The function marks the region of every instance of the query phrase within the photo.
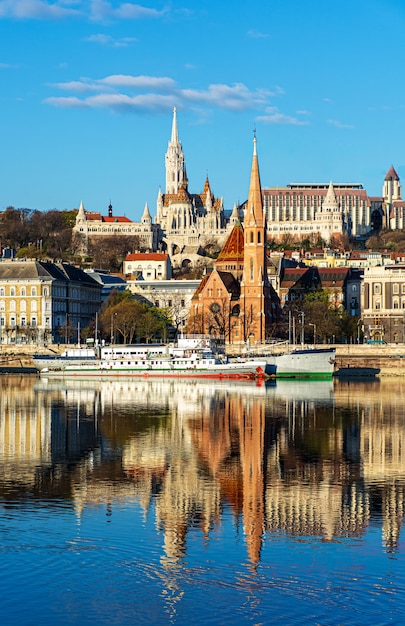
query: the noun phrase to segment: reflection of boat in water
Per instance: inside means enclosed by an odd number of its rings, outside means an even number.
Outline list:
[[[333,375],[336,352],[334,348],[302,348],[290,350],[284,354],[271,355],[266,357],[267,365],[267,373],[271,374],[275,371],[275,375],[276,379],[283,378],[303,378],[326,379],[331,379]]]
[[[193,378],[207,378],[248,379],[261,378],[265,377],[266,360],[262,358],[250,358],[233,361],[226,359],[225,355],[217,356],[214,352],[209,340],[199,337],[180,337],[176,345],[162,345],[157,349],[148,345],[139,345],[120,349],[120,353],[102,353],[101,358],[94,358],[84,362],[60,362],[58,367],[42,365],[40,373],[48,377],[57,377],[76,376],[85,377],[134,376],[180,378],[188,377]]]
[[[318,402],[332,399],[334,395],[334,391],[333,380],[310,380],[276,380],[276,383],[267,387],[267,396],[292,400],[298,400]]]

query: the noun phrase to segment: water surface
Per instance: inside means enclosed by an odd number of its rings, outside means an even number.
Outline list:
[[[267,624],[282,621],[288,624],[401,624],[405,621],[404,497],[405,475],[405,381],[384,379],[367,382],[304,382],[282,381],[264,386],[251,382],[110,381],[54,381],[32,377],[3,376],[0,381],[0,560],[1,579],[0,624],[48,625],[89,624]]]

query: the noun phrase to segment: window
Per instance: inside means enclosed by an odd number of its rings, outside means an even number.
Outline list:
[[[399,285],[398,283],[394,283],[393,286],[393,292],[394,294],[398,294],[399,292]]]
[[[15,287],[10,287],[10,296],[15,296]]]
[[[21,296],[25,296],[26,294],[26,289],[25,287],[21,287],[20,294]]]
[[[32,287],[31,290],[31,296],[36,296],[37,294],[37,292],[36,287]]]
[[[375,283],[373,286],[374,289],[373,290],[374,294],[381,294],[381,284],[379,283]]]

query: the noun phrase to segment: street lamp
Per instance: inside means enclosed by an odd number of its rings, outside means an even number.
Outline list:
[[[309,323],[309,326],[313,326],[314,329],[313,334],[313,344],[316,345],[316,324],[314,323]]]
[[[114,318],[117,316],[117,312],[111,314],[111,344],[115,343],[114,322]]]

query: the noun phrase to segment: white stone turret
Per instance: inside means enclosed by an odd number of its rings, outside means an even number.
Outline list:
[[[339,205],[334,189],[332,181],[331,180],[324,200],[322,204],[321,211],[323,212],[332,213],[339,212]]]
[[[144,224],[150,224],[152,223],[152,219],[149,211],[148,204],[149,203],[146,203],[144,209],[141,219],[141,222]]]
[[[229,219],[229,223],[232,227],[236,225],[236,224],[240,222],[240,217],[239,210],[236,203],[235,201],[232,212]]]

